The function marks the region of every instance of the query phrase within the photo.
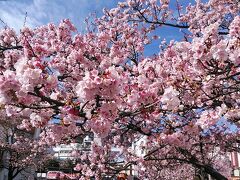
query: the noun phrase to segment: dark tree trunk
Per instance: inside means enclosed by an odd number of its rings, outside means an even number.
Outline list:
[[[210,175],[217,180],[228,180],[226,177],[221,174],[211,167],[209,166],[204,166],[204,169],[206,173]]]
[[[14,179],[22,170],[23,169],[15,168],[10,166],[8,170],[8,180],[14,180]]]
[[[13,180],[13,170],[11,169],[9,169],[8,174],[8,180]]]
[[[194,163],[195,166],[201,170],[202,170],[206,173],[210,175],[212,175],[210,176],[217,180],[228,180],[227,178],[220,173],[210,166],[209,165],[205,165],[197,163]]]

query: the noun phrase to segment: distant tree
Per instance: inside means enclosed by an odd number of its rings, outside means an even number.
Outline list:
[[[1,137],[0,141],[1,163],[1,170],[6,169],[8,173],[8,179],[11,180],[15,178],[20,174],[23,173],[31,175],[31,169],[36,169],[36,166],[43,162],[46,157],[45,151],[42,149],[34,138],[34,132],[30,132],[25,130],[18,129],[20,128],[18,127],[22,121],[18,118],[8,117],[2,108],[0,111],[1,116],[0,119],[0,131]]]
[[[70,171],[73,172],[76,165],[75,165],[73,160],[69,159],[67,159],[63,161],[62,160],[61,164],[60,164],[62,169],[65,169]]]
[[[59,170],[60,168],[60,164],[59,160],[58,160],[54,158],[52,158],[48,159],[48,160],[44,162],[43,167],[46,171],[51,170],[55,169],[53,170]]]

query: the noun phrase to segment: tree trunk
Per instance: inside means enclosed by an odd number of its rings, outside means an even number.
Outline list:
[[[200,163],[194,163],[194,164],[197,168],[202,169],[208,174],[212,176],[210,177],[212,177],[217,180],[228,180],[227,178],[215,170],[215,169],[208,165],[198,164]]]
[[[13,180],[22,170],[23,169],[19,169],[14,167],[9,167],[8,174],[8,180]]]
[[[10,169],[9,168],[8,175],[8,180],[13,180],[13,171]]]
[[[217,180],[229,180],[227,178],[218,172],[210,166],[206,166],[208,165],[204,166],[204,169],[206,173],[210,175]]]

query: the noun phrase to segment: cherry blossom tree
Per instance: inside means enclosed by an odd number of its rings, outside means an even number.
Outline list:
[[[0,145],[1,159],[1,171],[7,171],[8,179],[12,180],[20,174],[22,175],[31,176],[31,171],[36,169],[38,165],[44,162],[47,157],[46,152],[44,148],[39,146],[37,140],[34,136],[34,131],[27,131],[20,129],[19,125],[21,124],[21,119],[7,116],[7,115],[4,109],[1,109],[0,129],[1,135]]]
[[[78,33],[73,24],[67,19],[61,21],[59,25],[50,24],[33,29],[25,27],[18,33],[8,28],[1,30],[0,35],[0,103],[5,109],[8,116],[22,117],[20,128],[30,131],[35,128],[43,129],[38,142],[39,146],[52,146],[88,133],[94,133],[100,140],[93,143],[91,152],[79,154],[80,162],[75,168],[81,172],[83,178],[94,176],[100,179],[104,173],[115,174],[132,166],[138,169],[139,177],[149,179],[183,179],[191,179],[196,174],[208,174],[217,179],[227,179],[230,175],[230,164],[226,153],[239,150],[236,145],[239,141],[239,134],[240,38],[240,18],[239,13],[240,5],[237,0],[210,0],[204,3],[199,0],[194,4],[184,7],[177,1],[174,10],[171,6],[169,0],[127,0],[119,3],[117,7],[110,10],[104,10],[104,16],[97,18],[92,22],[87,21],[87,29],[85,34]],[[168,42],[161,37],[160,29],[165,27],[178,28],[183,33],[182,40],[178,42],[173,40]],[[147,140],[139,148],[144,150],[144,156],[137,156],[131,147],[133,143],[143,137]],[[158,50],[157,54],[146,57],[145,52],[147,48]],[[112,155],[111,151],[112,147],[118,147],[121,151]],[[120,157],[124,157],[122,162],[115,161]],[[57,120],[61,125],[50,124]]]

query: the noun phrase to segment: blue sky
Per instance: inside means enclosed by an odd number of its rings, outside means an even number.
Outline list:
[[[84,30],[84,25],[83,23],[85,18],[91,13],[95,12],[98,16],[102,15],[102,9],[105,7],[109,8],[113,7],[117,5],[118,0],[0,0],[0,19],[4,21],[9,27],[13,28],[17,31],[23,27],[26,11],[27,15],[26,26],[34,27],[52,22],[58,24],[61,19],[69,18],[77,27],[79,31]],[[3,24],[1,22],[0,27],[3,27]]]

